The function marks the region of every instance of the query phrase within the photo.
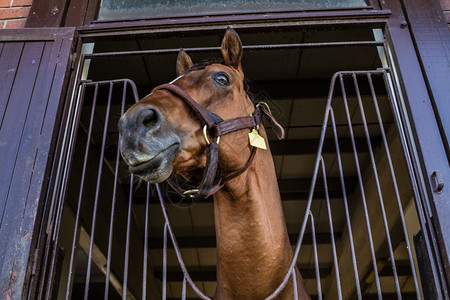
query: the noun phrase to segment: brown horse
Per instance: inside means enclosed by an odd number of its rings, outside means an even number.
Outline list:
[[[163,182],[175,173],[200,183],[199,189],[184,191],[172,181],[171,185],[178,191],[188,196],[201,198],[214,194],[215,225],[217,238],[217,285],[215,299],[265,299],[280,285],[289,269],[293,254],[286,228],[273,161],[269,150],[257,149],[251,145],[262,147],[267,138],[263,125],[259,126],[262,116],[266,116],[280,135],[284,134],[264,105],[256,107],[245,91],[241,62],[243,51],[240,39],[236,32],[229,27],[222,42],[221,51],[223,62],[199,66],[193,64],[190,58],[184,51],[180,51],[177,61],[178,78],[170,83],[159,87],[128,110],[119,121],[121,153],[131,172],[150,182]],[[294,299],[294,285],[291,279],[276,299]],[[299,272],[295,269],[299,299],[309,299]],[[250,145],[249,138],[257,139],[256,145],[254,139]]]

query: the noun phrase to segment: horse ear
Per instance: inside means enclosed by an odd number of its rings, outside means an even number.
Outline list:
[[[176,70],[177,76],[179,76],[185,73],[189,68],[193,66],[193,63],[189,55],[182,49],[181,49],[178,54],[176,65]]]
[[[229,27],[227,29],[221,45],[221,50],[222,56],[226,65],[232,67],[236,69],[241,69],[241,62],[243,55],[243,50],[241,41],[238,35],[235,30]]]

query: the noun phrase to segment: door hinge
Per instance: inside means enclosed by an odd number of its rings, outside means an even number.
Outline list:
[[[431,176],[431,181],[433,192],[437,193],[441,193],[444,187],[444,180],[443,180],[441,172],[437,170],[438,171],[434,171]]]

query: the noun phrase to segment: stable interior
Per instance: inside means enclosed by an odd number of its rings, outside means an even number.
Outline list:
[[[116,125],[121,113],[122,86],[114,86],[104,144],[104,132],[109,85],[99,88],[95,109],[83,190],[81,185],[89,124],[93,106],[94,88],[87,89],[84,97],[61,230],[60,244],[66,251],[61,264],[60,297],[65,293],[70,263],[74,224],[80,198],[79,222],[71,287],[72,299],[78,299],[84,295],[95,198],[98,199],[88,298],[97,299],[104,297],[105,276],[112,201],[115,190],[115,202],[109,299],[120,299],[123,292],[124,269],[127,243],[126,236],[128,203],[132,189],[127,286],[127,299],[142,299],[143,269],[147,268],[146,288],[148,297],[158,300],[162,291],[162,247],[164,221],[154,187],[150,187],[148,254],[148,260],[144,263],[144,252],[147,184],[135,180],[131,188],[129,171],[120,160],[115,188],[118,131]],[[277,173],[288,232],[294,247],[304,218],[332,76],[339,71],[375,70],[386,66],[383,47],[371,45],[359,46],[349,44],[345,47],[329,46],[282,49],[270,48],[244,51],[243,68],[257,101],[266,101],[271,107],[274,115],[286,130],[286,140],[279,142],[269,129],[269,140]],[[420,230],[405,160],[391,102],[395,95],[388,92],[382,76],[373,76],[374,87],[394,167],[402,208],[398,208],[380,128],[367,79],[357,77],[380,182],[402,299],[416,299],[412,269],[408,256],[400,214],[405,216],[409,239]],[[163,183],[163,192],[169,214],[186,266],[197,285],[207,296],[213,297],[216,284],[215,266],[216,262],[213,199],[195,203],[183,201]],[[364,299],[378,299],[358,175],[358,171],[343,103],[342,93],[338,81],[332,98],[343,168],[342,173],[344,179],[361,292]],[[382,226],[381,211],[362,119],[352,78],[345,78],[345,83],[352,125],[373,238],[376,262],[383,299],[397,298],[385,231]],[[90,59],[84,72],[87,80],[100,81],[127,78],[135,83],[140,97],[147,95],[152,88],[175,78],[176,53],[160,54],[121,55]],[[328,123],[322,155],[326,168],[328,189],[343,299],[357,298],[339,166],[331,123]],[[219,47],[224,30],[213,30],[205,32],[193,31],[98,38],[90,44],[93,53],[186,48],[195,62],[220,56],[218,51],[188,51],[194,47]],[[341,27],[273,28],[237,29],[244,45],[372,41],[383,41],[382,29]],[[314,222],[321,290],[324,299],[337,299],[330,225],[322,173],[320,169],[311,205]],[[312,299],[319,297],[311,223],[308,223],[297,263]],[[183,275],[169,241],[167,299],[181,299]],[[134,102],[130,89],[127,90],[127,107]],[[187,286],[187,298],[198,299],[191,288]],[[104,151],[100,180],[98,174],[102,147]]]

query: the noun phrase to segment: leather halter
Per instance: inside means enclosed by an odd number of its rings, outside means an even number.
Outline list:
[[[267,104],[261,105],[257,104],[253,113],[249,116],[233,118],[234,119],[224,120],[214,113],[206,109],[200,105],[188,94],[180,87],[171,83],[158,86],[152,90],[152,93],[161,90],[167,90],[181,99],[190,107],[199,119],[203,126],[205,140],[207,144],[207,159],[203,177],[197,189],[183,190],[172,177],[166,180],[172,188],[182,196],[199,200],[210,196],[219,190],[228,181],[242,174],[250,165],[256,153],[256,148],[252,147],[250,156],[245,165],[240,169],[234,173],[223,178],[217,176],[218,170],[218,147],[219,139],[222,135],[239,130],[257,128],[262,121],[263,115],[268,120],[279,139],[284,139],[284,129],[275,119],[268,108]],[[216,141],[209,141],[206,132],[207,129],[211,137],[216,138]]]

